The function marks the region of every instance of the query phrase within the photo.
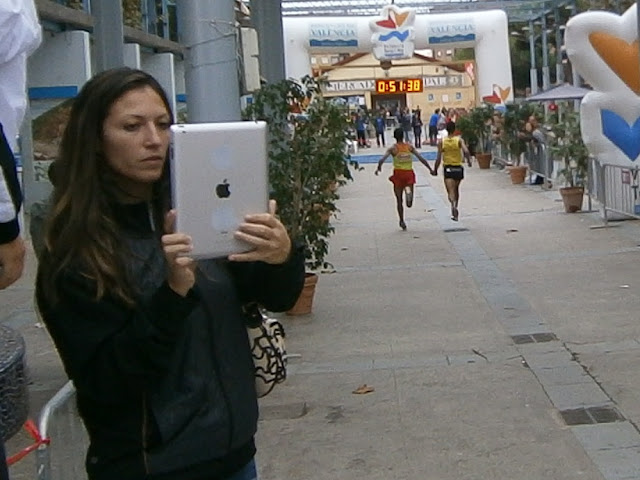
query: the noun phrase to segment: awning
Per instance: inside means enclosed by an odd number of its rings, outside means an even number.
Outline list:
[[[533,102],[537,101],[541,102],[546,101],[571,100],[581,100],[585,95],[591,91],[590,89],[574,86],[566,83],[554,87],[548,90],[526,98],[525,101],[529,102]]]

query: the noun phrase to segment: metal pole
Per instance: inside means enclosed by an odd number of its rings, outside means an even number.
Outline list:
[[[577,87],[581,87],[581,80],[580,76],[575,68],[573,64],[571,66],[573,86]],[[571,7],[571,17],[576,16],[577,12],[576,0],[573,0]],[[574,100],[574,111],[578,112],[580,109],[580,105],[581,101],[579,100]]]
[[[180,39],[186,49],[185,68],[185,79],[188,119],[190,123],[237,121],[241,119],[240,99],[238,73],[237,32],[233,0],[204,1],[200,0],[176,0]]]
[[[124,32],[122,3],[120,1],[106,0],[92,0],[91,5],[91,11],[95,21],[94,31],[96,66],[97,72],[125,65],[124,56]]]
[[[261,75],[265,78],[267,83],[276,83],[286,78],[285,65],[284,44],[281,0],[260,0],[251,3],[251,17],[254,25],[257,31],[260,50],[259,57]]]
[[[548,46],[547,25],[546,16],[544,13],[541,18],[542,24],[542,58],[543,62],[542,71],[543,91],[548,90],[550,85],[550,76],[548,56]]]
[[[558,4],[556,0],[554,7],[555,38],[556,54],[556,84],[559,85],[564,83],[564,71],[562,61],[562,35],[560,27],[560,20],[559,9]]]
[[[538,78],[536,66],[535,51],[535,40],[533,26],[533,21],[529,20],[529,37],[530,59],[530,75],[531,95],[535,95],[538,91]]]

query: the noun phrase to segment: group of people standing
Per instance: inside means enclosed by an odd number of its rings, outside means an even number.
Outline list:
[[[457,109],[438,108],[430,115],[426,125],[422,115],[422,111],[419,105],[412,109],[405,107],[401,107],[392,112],[384,108],[377,110],[374,116],[370,115],[367,110],[363,109],[352,115],[352,124],[356,131],[357,143],[360,148],[367,148],[371,147],[370,139],[375,131],[376,143],[378,147],[386,147],[386,130],[391,126],[402,129],[404,142],[412,144],[417,150],[423,147],[423,130],[426,138],[424,144],[428,143],[432,146],[437,146],[438,132],[446,130],[446,124],[451,121],[455,123],[460,114]]]

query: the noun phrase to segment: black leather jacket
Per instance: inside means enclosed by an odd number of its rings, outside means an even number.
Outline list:
[[[87,457],[87,470],[91,479],[142,479],[169,474],[172,479],[200,478],[193,470],[208,471],[206,478],[222,478],[245,464],[253,455],[253,437],[256,431],[258,412],[253,373],[242,305],[255,300],[271,311],[284,311],[295,303],[304,282],[304,259],[302,250],[296,248],[286,264],[275,266],[259,263],[233,263],[223,260],[199,262],[196,285],[185,299],[176,294],[165,283],[165,263],[158,236],[150,229],[146,205],[122,206],[119,220],[125,232],[123,240],[129,247],[129,275],[139,292],[138,307],[133,310],[110,298],[95,301],[93,288],[76,272],[68,272],[61,283],[61,301],[54,306],[48,305],[38,290],[38,300],[43,319],[55,342],[67,372],[77,388],[79,411],[89,432],[91,443]]]

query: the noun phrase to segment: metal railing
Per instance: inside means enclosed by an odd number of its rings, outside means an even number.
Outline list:
[[[125,15],[133,13],[134,17],[128,19],[132,26],[154,35],[177,42],[178,41],[176,7],[176,0],[138,0],[138,4],[134,8],[134,12],[125,12]],[[90,15],[92,15],[91,0],[53,0],[54,2],[67,7],[83,11]]]
[[[47,402],[41,411],[38,426],[41,437],[49,439],[49,443],[40,445],[36,451],[37,480],[78,480],[86,478],[86,471],[84,463],[88,442],[88,436],[76,408],[75,401],[75,388],[70,380]]]
[[[493,162],[502,166],[506,166],[509,162],[508,153],[506,149],[503,146],[501,142],[496,141],[492,143],[491,147],[492,159]]]
[[[591,158],[589,163],[588,186],[589,192],[601,205],[605,226],[609,219],[609,213],[615,213],[621,216],[640,219],[640,166],[627,167],[618,165],[600,163],[596,158]]]
[[[543,177],[546,184],[552,180],[553,172],[553,158],[546,145],[541,143],[533,145],[529,142],[526,146],[525,157],[525,162],[528,167],[530,178],[533,174]]]

